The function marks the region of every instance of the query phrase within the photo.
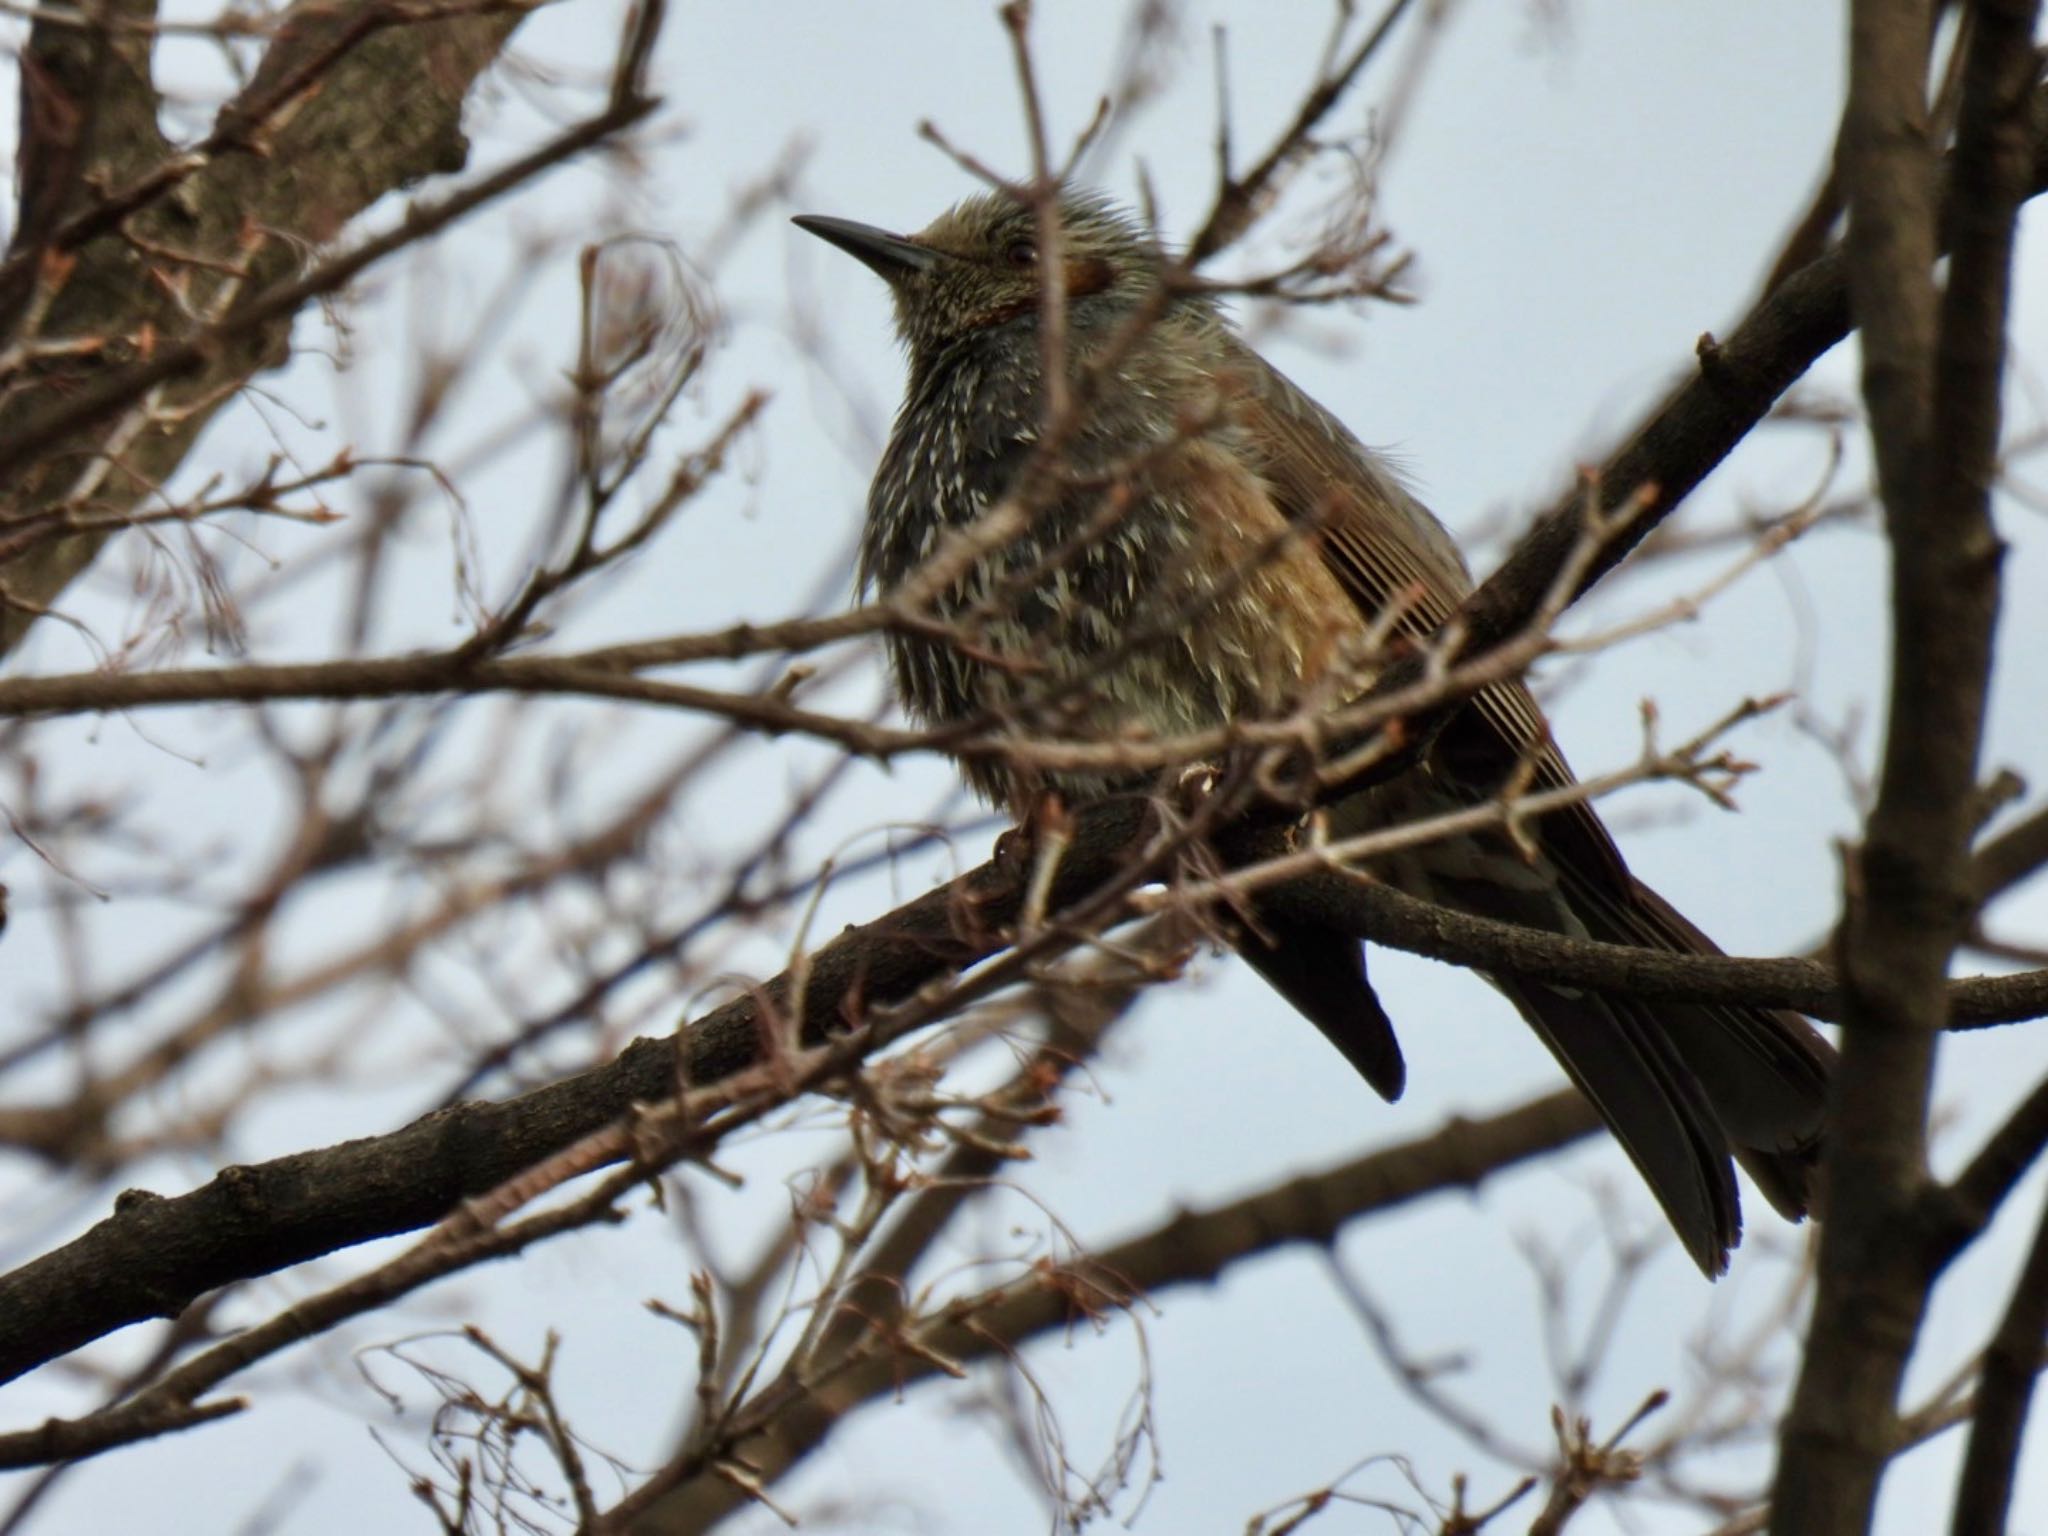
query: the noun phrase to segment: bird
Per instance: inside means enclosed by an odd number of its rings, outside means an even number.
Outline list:
[[[932,624],[892,625],[885,640],[893,689],[910,719],[935,729],[989,721],[1105,741],[1166,737],[1282,715],[1335,682],[1384,635],[1424,643],[1474,585],[1457,543],[1387,461],[1247,344],[1212,289],[1167,279],[1167,250],[1131,211],[1099,192],[1069,186],[1051,202],[1064,309],[1058,349],[1047,346],[1039,205],[1001,188],[972,194],[914,235],[816,214],[792,222],[864,263],[887,284],[908,366],[905,394],[870,487],[855,573],[862,590],[890,594],[1036,474],[1021,534],[968,547],[963,568],[931,602]],[[1504,975],[1488,975],[1591,1103],[1647,1183],[1686,1252],[1710,1280],[1724,1272],[1743,1229],[1733,1159],[1782,1215],[1796,1222],[1814,1209],[1833,1048],[1803,1016],[1756,1006],[1658,1003]],[[1394,889],[1461,911],[1555,933],[1687,955],[1720,953],[1701,931],[1632,874],[1596,812],[1582,800],[1540,817],[1518,838],[1497,827],[1426,842],[1367,865]],[[1324,808],[1340,836],[1485,803],[1511,785],[1560,790],[1575,782],[1528,687],[1518,678],[1483,689],[1447,722],[1414,768]],[[1406,1061],[1353,936],[1261,912],[1255,899],[1232,947],[1389,1102],[1405,1087]],[[958,763],[973,790],[1022,818],[1048,792],[1075,804],[1144,788],[1143,771],[1026,772],[979,753]],[[1074,404],[1047,453],[1049,383]]]

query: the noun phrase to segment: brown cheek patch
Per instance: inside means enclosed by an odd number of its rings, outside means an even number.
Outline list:
[[[1068,257],[1063,263],[1066,296],[1070,300],[1086,297],[1106,290],[1114,281],[1114,271],[1110,264],[1100,257]],[[976,316],[972,322],[974,328],[992,327],[1037,312],[1040,308],[1040,295],[1035,291],[1030,297],[995,306]]]
[[[1064,262],[1065,289],[1069,297],[1083,297],[1103,291],[1111,285],[1114,275],[1111,265],[1100,257],[1084,256],[1068,256]]]

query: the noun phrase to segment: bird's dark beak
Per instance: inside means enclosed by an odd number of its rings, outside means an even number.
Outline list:
[[[791,219],[795,225],[854,256],[885,280],[894,283],[909,275],[929,272],[941,260],[938,252],[876,227],[853,221],[824,216],[802,215]]]

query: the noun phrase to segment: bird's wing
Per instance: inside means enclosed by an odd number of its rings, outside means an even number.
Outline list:
[[[1243,381],[1232,407],[1276,502],[1289,517],[1318,526],[1322,559],[1371,623],[1394,611],[1396,631],[1418,640],[1428,639],[1449,617],[1473,584],[1454,542],[1438,521],[1341,422],[1235,338],[1229,340],[1229,366]],[[1550,739],[1547,723],[1526,685],[1516,681],[1487,688],[1445,729],[1436,759],[1490,794],[1526,759],[1532,759],[1535,788],[1562,788],[1574,782],[1568,766]],[[1591,885],[1624,901],[1631,882],[1618,850],[1592,808],[1581,802],[1543,819],[1546,847]]]
[[[1444,623],[1472,583],[1443,527],[1341,423],[1248,349],[1233,340],[1233,363],[1245,376],[1237,413],[1249,442],[1261,445],[1261,471],[1285,515],[1320,524],[1322,558],[1370,622],[1400,602],[1398,630],[1423,640]],[[1776,1205],[1794,1215],[1805,1205],[1804,1169],[1820,1134],[1832,1049],[1801,1016],[1780,1010],[1702,1005],[1658,1009],[1678,1024],[1668,1034]],[[1682,953],[1719,953],[1708,938],[1632,876],[1595,809],[1581,801],[1541,819],[1540,836],[1568,904],[1590,938]],[[1485,689],[1447,725],[1431,757],[1433,769],[1482,794],[1492,793],[1530,753],[1536,788],[1566,787],[1573,779],[1530,692],[1517,681]]]

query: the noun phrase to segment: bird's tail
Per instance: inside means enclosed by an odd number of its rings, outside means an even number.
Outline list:
[[[1801,1219],[1813,1206],[1812,1174],[1818,1157],[1833,1050],[1804,1018],[1786,1011],[1728,1005],[1653,1003],[1538,982],[1494,979],[1603,1116],[1645,1178],[1696,1262],[1710,1276],[1722,1272],[1742,1227],[1729,1154],[1742,1163],[1767,1199],[1788,1219]],[[1630,877],[1624,894],[1575,877],[1567,864],[1557,891],[1588,938],[1678,953],[1719,954],[1712,942],[1652,890]],[[1481,911],[1485,893],[1466,890],[1460,904]],[[1489,913],[1518,921],[1528,914]]]
[[[1364,944],[1351,935],[1273,917],[1253,903],[1254,924],[1238,936],[1233,946],[1275,991],[1321,1031],[1371,1087],[1390,1102],[1399,1098],[1405,1086],[1405,1063],[1392,1025],[1366,977]]]
[[[1695,1074],[1678,1051],[1662,1019],[1643,1005],[1543,983],[1493,979],[1591,1102],[1643,1176],[1692,1258],[1710,1278],[1725,1271],[1728,1252],[1741,1238],[1741,1218],[1727,1135]]]
[[[1813,1179],[1823,1133],[1829,1082],[1837,1058],[1833,1048],[1805,1017],[1787,1010],[1709,1004],[1685,1005],[1662,1004],[1656,1012],[1703,1089],[1742,1164],[1771,1203],[1790,1220],[1805,1217],[1814,1207]],[[1632,879],[1629,901],[1619,907],[1611,940],[1683,954],[1719,955],[1719,948],[1657,893]],[[1588,925],[1594,937],[1607,938],[1604,902]]]

